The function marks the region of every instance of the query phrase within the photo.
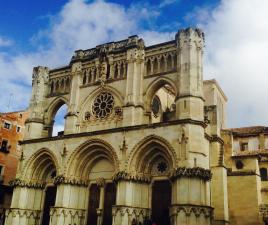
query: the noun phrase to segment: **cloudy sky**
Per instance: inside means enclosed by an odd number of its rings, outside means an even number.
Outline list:
[[[178,29],[190,26],[198,26],[204,30],[206,37],[206,43],[204,63],[204,78],[209,79],[213,78],[217,79],[228,98],[228,126],[233,127],[257,125],[268,125],[268,12],[268,0],[153,0],[149,1],[117,0],[106,1],[102,0],[89,1],[83,0],[59,0],[33,1],[10,0],[0,2],[0,72],[1,90],[0,95],[1,111],[10,111],[23,109],[27,107],[31,92],[31,75],[33,66],[43,65],[51,68],[67,64],[75,49],[86,49],[110,41],[122,39],[130,35],[137,34],[144,39],[147,45],[173,39]]]

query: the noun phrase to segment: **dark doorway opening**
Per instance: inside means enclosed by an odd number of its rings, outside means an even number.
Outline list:
[[[103,225],[112,225],[112,206],[115,205],[116,201],[116,188],[115,184],[111,183],[108,183],[105,188],[104,207],[103,221]]]
[[[153,183],[152,192],[152,221],[156,223],[158,225],[170,225],[169,210],[169,208],[171,204],[171,186],[169,182],[170,181],[157,181]]]
[[[54,206],[55,206],[56,194],[57,190],[58,189],[54,186],[50,187],[47,187],[45,194],[45,200],[43,212],[42,225],[49,225],[50,219],[50,208]]]
[[[100,190],[97,184],[92,184],[90,188],[89,201],[88,208],[88,212],[87,225],[97,225],[97,209],[99,208],[100,198]]]

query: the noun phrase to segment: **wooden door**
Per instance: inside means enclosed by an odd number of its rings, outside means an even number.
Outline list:
[[[105,188],[104,206],[103,223],[103,225],[112,225],[112,206],[115,205],[116,201],[116,188],[115,184],[111,183],[108,183]]]
[[[169,208],[171,204],[171,186],[169,182],[170,181],[157,181],[153,183],[152,192],[152,221],[156,223],[156,225],[170,225],[169,210]]]
[[[89,199],[88,212],[87,225],[97,225],[97,210],[99,207],[100,195],[100,191],[99,187],[95,184],[92,184],[90,188]]]
[[[55,205],[56,195],[57,188],[54,186],[47,188],[45,194],[45,199],[43,212],[42,225],[49,225],[50,219],[50,208],[54,206]]]

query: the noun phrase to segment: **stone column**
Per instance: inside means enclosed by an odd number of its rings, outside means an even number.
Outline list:
[[[71,179],[61,176],[55,177],[55,183],[57,186],[57,193],[55,205],[50,211],[51,219],[50,225],[68,225],[72,224],[80,225],[84,225],[86,213],[88,194],[87,182],[81,180]]]
[[[142,97],[143,87],[144,62],[144,50],[143,41],[139,40],[137,36],[132,38],[134,43],[127,51],[127,76],[125,100],[125,104],[123,116],[123,122],[124,126],[138,125],[143,123],[143,101]]]
[[[26,225],[39,224],[41,220],[41,211],[43,207],[44,195],[44,184],[38,183],[29,182],[29,183],[19,179],[16,179],[11,183],[14,188],[11,206],[6,212],[6,218],[5,225]]]
[[[213,209],[210,205],[210,187],[211,171],[197,167],[195,168],[190,168],[180,167],[182,168],[177,168],[171,173],[172,187],[172,204],[170,208],[170,213],[171,225],[209,225],[211,224]]]
[[[97,185],[100,189],[100,193],[99,208],[97,210],[98,219],[97,221],[97,225],[103,225],[103,216],[105,196],[105,179],[103,178],[99,178],[97,180],[96,179]]]
[[[72,79],[71,80],[70,100],[69,105],[68,112],[66,116],[65,117],[65,123],[64,134],[68,134],[75,133],[76,131],[76,125],[78,116],[77,114],[79,102],[79,97],[81,81],[82,71],[82,66],[81,62],[77,62],[72,65],[71,74]]]
[[[146,177],[131,176],[131,175],[125,172],[121,171],[114,176],[114,181],[117,182],[117,187],[116,204],[113,208],[113,225],[130,225],[133,219],[143,224],[145,218],[150,216],[150,212],[149,207],[150,185],[150,179]]]

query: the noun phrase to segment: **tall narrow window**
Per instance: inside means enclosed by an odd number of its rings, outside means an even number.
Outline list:
[[[265,168],[261,168],[260,171],[261,180],[263,181],[267,181],[268,180],[267,177],[267,169]]]

